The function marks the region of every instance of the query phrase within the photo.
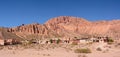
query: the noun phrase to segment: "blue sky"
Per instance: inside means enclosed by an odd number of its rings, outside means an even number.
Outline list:
[[[59,16],[70,16],[81,17],[91,21],[101,20],[105,20],[120,19],[120,0],[0,0],[0,26],[9,27],[17,26],[22,24],[26,24],[35,23],[35,22],[43,24],[44,23],[51,18]]]

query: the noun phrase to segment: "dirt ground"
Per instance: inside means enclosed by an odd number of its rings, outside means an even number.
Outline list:
[[[44,49],[39,48],[41,49],[31,48],[24,49],[20,48],[21,47],[14,49],[12,49],[8,48],[10,49],[5,48],[0,50],[0,57],[120,57],[120,48],[112,47],[110,48],[106,51],[95,51],[93,48],[92,53],[84,54],[79,53],[75,53],[74,50],[70,49],[68,48],[70,47],[65,46],[64,47],[60,47],[52,48],[48,47]],[[90,45],[93,46],[98,46],[98,44],[93,44],[95,45]]]

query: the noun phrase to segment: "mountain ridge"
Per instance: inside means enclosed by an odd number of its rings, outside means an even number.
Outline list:
[[[19,36],[23,36],[27,38],[26,36],[28,35],[35,34],[41,36],[38,38],[44,38],[59,37],[80,37],[88,35],[95,36],[109,36],[115,38],[120,38],[120,26],[119,28],[120,24],[120,20],[104,21],[98,21],[92,22],[87,20],[83,18],[76,17],[70,16],[62,16],[58,17],[52,18],[43,24],[36,23],[30,24],[26,24],[28,25],[22,24],[21,26],[13,27],[15,28],[10,28],[9,27],[8,32],[11,32],[17,34]]]

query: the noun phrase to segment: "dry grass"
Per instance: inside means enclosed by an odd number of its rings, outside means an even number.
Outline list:
[[[80,49],[75,49],[74,52],[77,53],[91,53],[91,50],[87,48],[80,48],[82,49],[78,48]]]
[[[102,51],[102,49],[100,48],[95,49],[98,51]]]

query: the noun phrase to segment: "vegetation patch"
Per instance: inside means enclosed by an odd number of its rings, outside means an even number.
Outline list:
[[[99,47],[95,50],[100,51],[101,51],[103,50]]]
[[[115,41],[113,39],[109,38],[108,40],[108,44],[111,44]]]
[[[82,48],[80,49],[75,49],[74,52],[77,53],[91,53],[91,50],[87,48]]]

